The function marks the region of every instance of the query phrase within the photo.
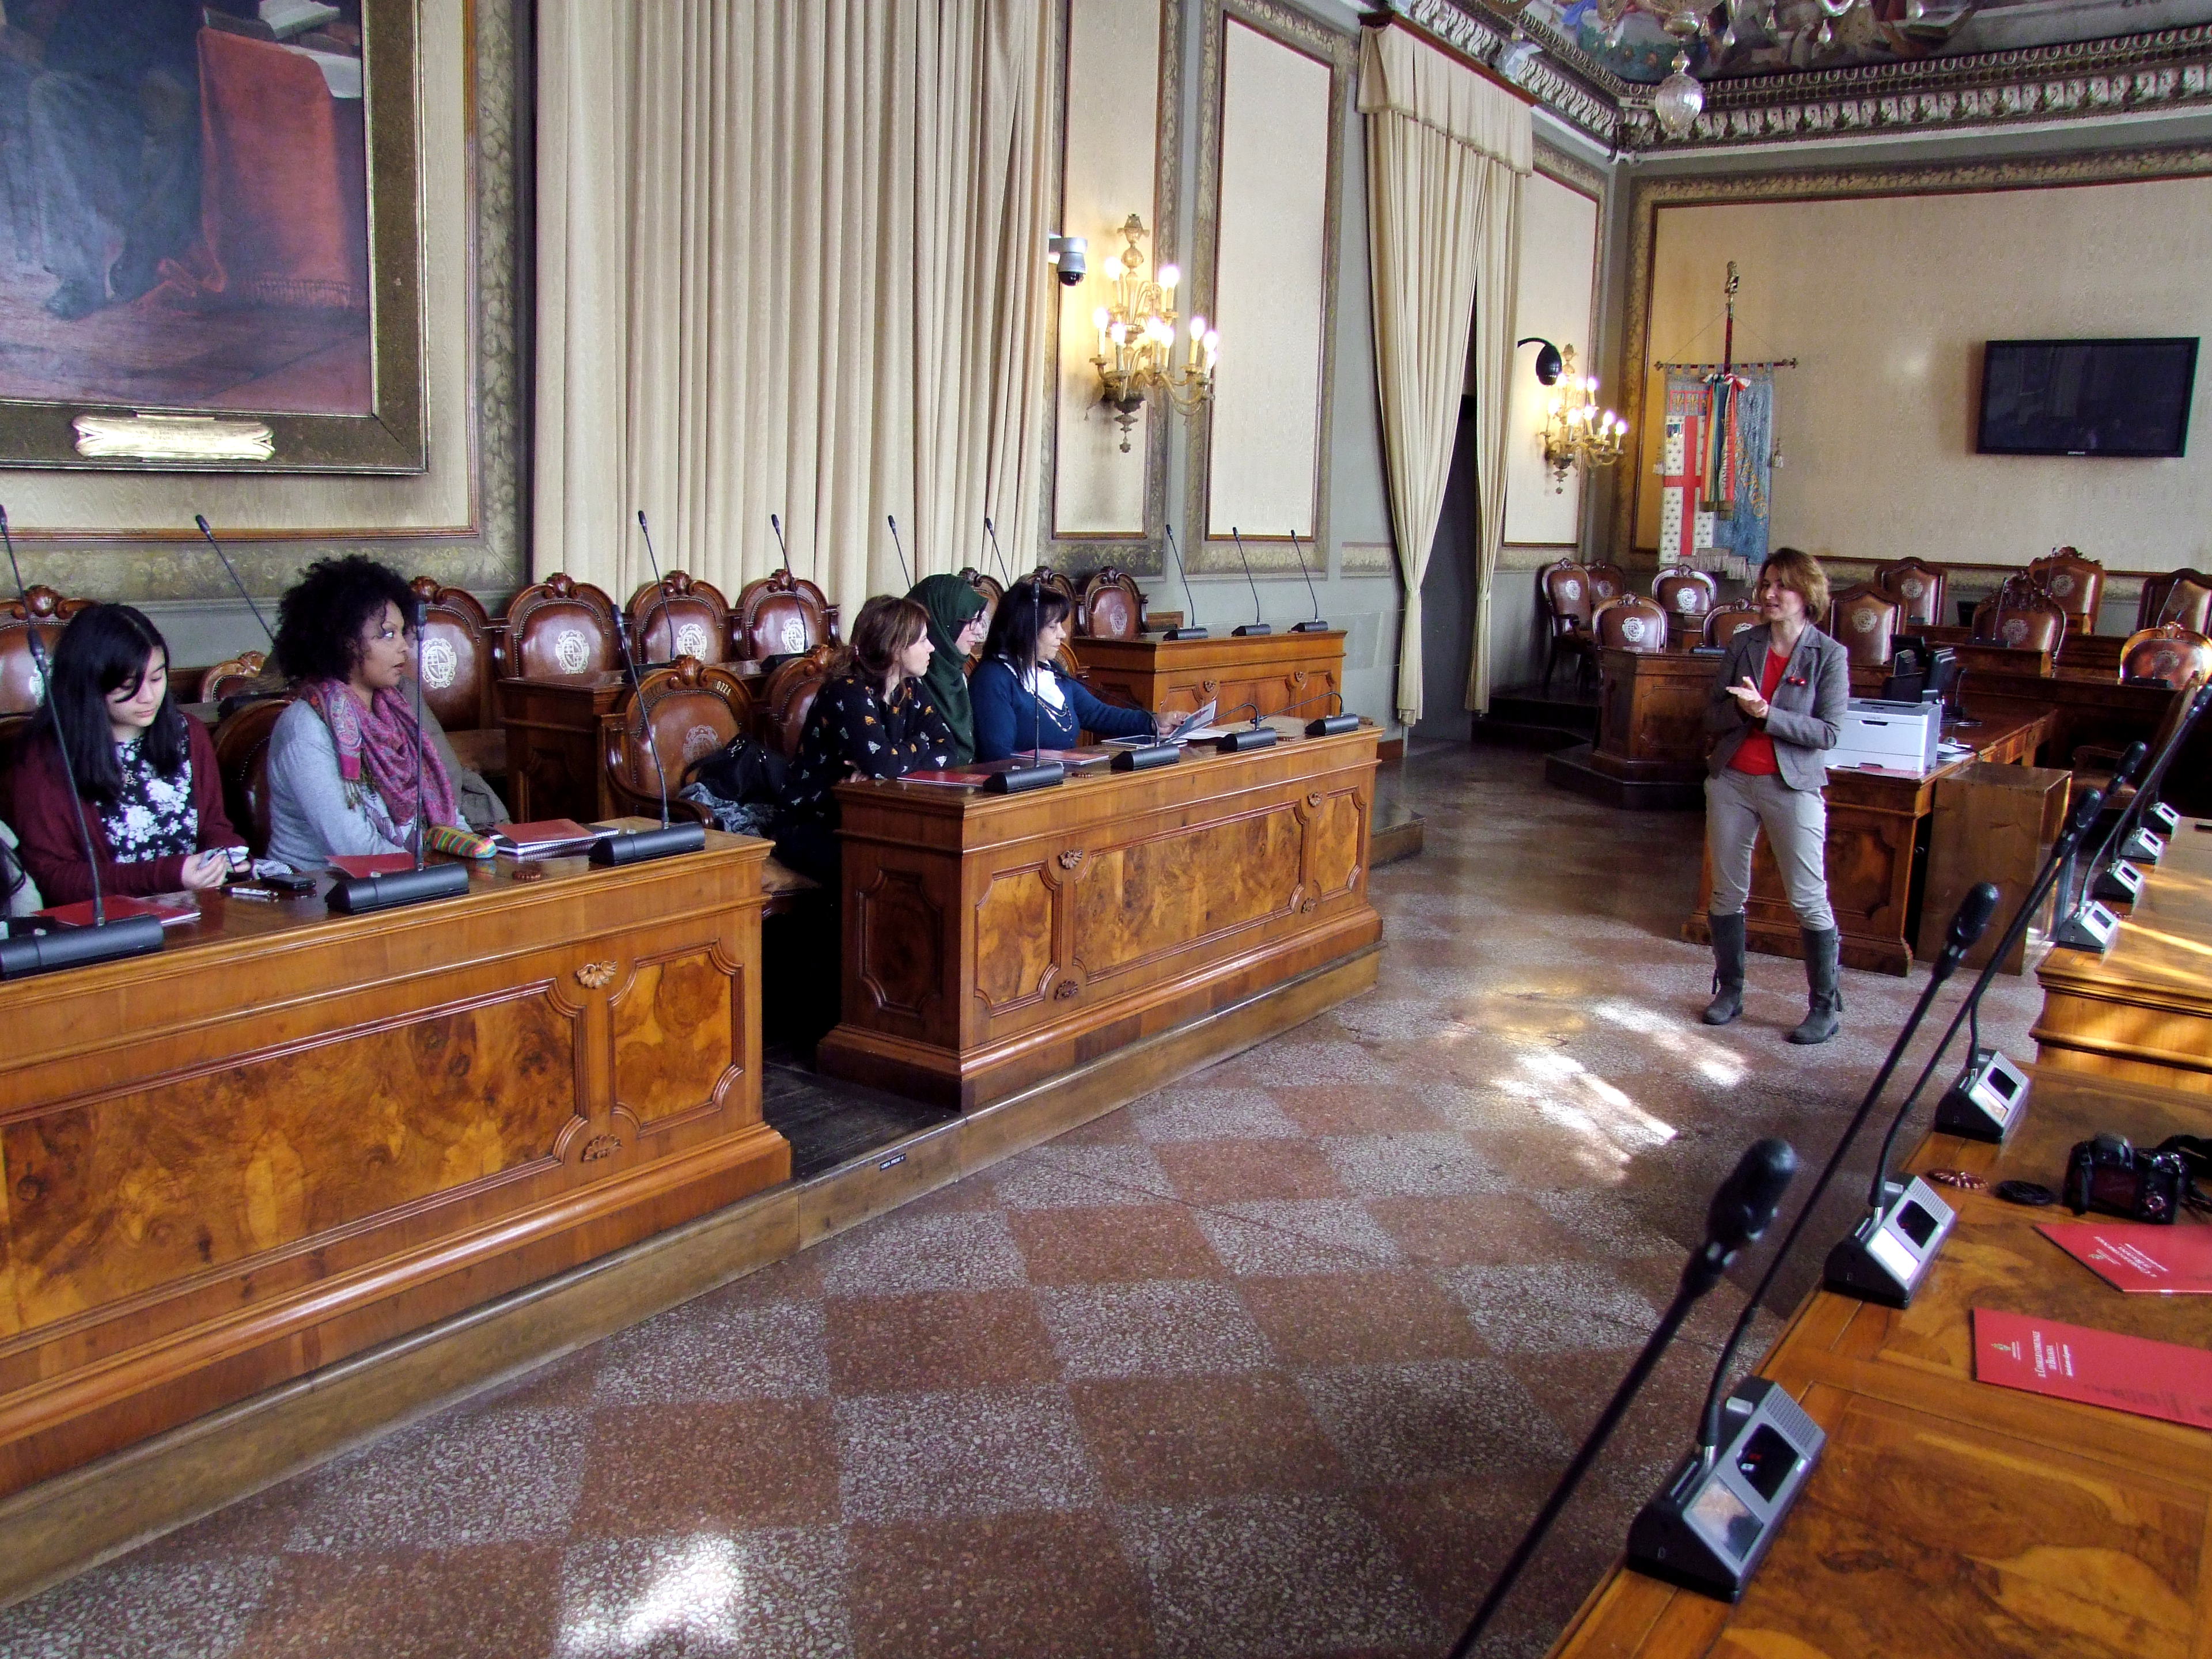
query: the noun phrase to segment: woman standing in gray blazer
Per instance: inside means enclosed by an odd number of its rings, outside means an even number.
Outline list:
[[[1764,827],[1802,932],[1810,1004],[1806,1019],[1787,1035],[1793,1044],[1823,1043],[1839,1029],[1839,936],[1828,898],[1825,871],[1825,751],[1835,746],[1849,700],[1849,664],[1845,648],[1812,623],[1827,608],[1828,580],[1814,558],[1795,549],[1778,549],[1763,564],[1753,592],[1764,623],[1738,631],[1726,651],[1706,708],[1705,730],[1714,742],[1709,758],[1707,846],[1712,878],[1709,916],[1715,959],[1715,997],[1702,1016],[1707,1024],[1726,1024],[1741,1012],[1746,961],[1746,905],[1757,836]]]

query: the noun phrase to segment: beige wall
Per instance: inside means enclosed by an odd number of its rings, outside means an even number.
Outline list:
[[[1990,338],[2212,334],[2212,178],[1974,193],[1658,208],[1653,243],[1651,325],[1644,358],[1717,357],[1724,264],[1739,263],[1738,358],[1796,356],[1801,367],[1778,374],[1777,428],[1786,465],[1774,477],[1774,539],[1829,556],[2020,563],[2067,542],[2116,570],[2163,569],[2212,559],[2212,374],[2198,374],[2189,457],[2165,461],[1980,456],[1973,452],[1982,344]],[[1656,546],[1658,490],[1650,470],[1664,387],[1655,374],[1646,386],[1634,538],[1639,550]]]
[[[1539,337],[1575,351],[1577,373],[1586,375],[1597,372],[1594,343],[1599,204],[1594,197],[1537,172],[1524,185],[1520,223],[1520,285],[1515,326],[1516,339]],[[1559,491],[1544,461],[1541,432],[1552,390],[1539,384],[1533,371],[1539,348],[1532,345],[1516,349],[1511,379],[1504,544],[1510,547],[1557,547],[1563,556],[1577,543],[1583,495],[1582,474],[1577,469]]]

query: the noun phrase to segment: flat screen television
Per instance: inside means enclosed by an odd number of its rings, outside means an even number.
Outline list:
[[[2198,339],[2172,338],[1989,341],[1985,347],[1978,447],[1984,454],[2057,455],[2122,458],[2174,458],[2185,454]]]

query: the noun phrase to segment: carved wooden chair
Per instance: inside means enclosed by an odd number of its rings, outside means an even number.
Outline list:
[[[796,757],[807,719],[817,695],[828,676],[834,647],[824,645],[783,662],[769,673],[762,690],[757,725],[761,741],[788,759]]]
[[[504,670],[507,677],[534,679],[606,671],[619,665],[613,603],[607,594],[591,584],[577,582],[562,572],[520,592],[508,608]]]
[[[752,727],[754,701],[744,682],[726,668],[680,655],[673,664],[644,673],[638,686],[624,691],[601,720],[602,757],[611,796],[623,812],[658,817],[665,775],[672,817],[712,823],[705,808],[676,798],[692,768]]]
[[[729,634],[733,659],[760,661],[802,655],[836,639],[835,611],[820,588],[784,568],[745,585],[729,614]]]
[[[2106,575],[2102,564],[2085,558],[2073,547],[2060,547],[2045,557],[2031,562],[2027,572],[2065,611],[2069,629],[2079,633],[2094,634]]]
[[[27,715],[35,712],[43,702],[44,690],[31,648],[31,632],[33,627],[49,662],[69,619],[94,602],[88,599],[65,598],[54,589],[40,585],[27,589],[27,597],[11,599],[0,611],[0,714]]]
[[[1003,597],[1004,586],[996,578],[969,566],[958,573],[960,579],[982,595],[987,604],[983,617],[987,633],[999,602]]]
[[[2136,622],[2137,630],[2166,623],[2177,623],[2197,633],[2212,633],[2212,576],[2190,568],[2144,578]]]
[[[1833,594],[1825,630],[1844,646],[1854,667],[1884,669],[1890,662],[1904,613],[1901,603],[1872,583],[1845,587]]]
[[[2151,681],[2177,689],[2212,677],[2212,637],[2172,623],[2137,630],[2124,643],[2118,672],[2122,683]]]
[[[681,570],[671,570],[659,584],[645,583],[631,596],[626,609],[632,639],[641,662],[666,663],[686,655],[708,665],[727,660],[729,651],[729,605],[718,588]]]
[[[1589,672],[1595,663],[1595,637],[1589,626],[1593,606],[1588,570],[1573,562],[1564,559],[1538,572],[1538,594],[1547,638],[1547,651],[1542,685],[1547,692],[1559,659],[1564,655],[1576,660],[1577,683]]]
[[[1758,607],[1741,604],[1717,607],[1705,617],[1703,633],[1703,643],[1709,647],[1724,647],[1744,628],[1758,625],[1763,620]]]
[[[504,643],[482,604],[467,590],[443,586],[433,576],[417,576],[410,584],[423,608],[422,686],[424,699],[465,767],[488,776],[506,774],[506,734],[497,715],[495,683],[502,672]]]
[[[2067,611],[2033,577],[2022,573],[2008,579],[1997,591],[1976,607],[1972,634],[1975,641],[2041,651],[2054,656],[2064,639],[2068,623]]]
[[[1653,584],[1652,596],[1670,617],[1700,623],[1717,602],[1717,583],[1709,573],[1685,565],[1676,565],[1660,571]]]
[[[287,694],[249,703],[218,723],[213,739],[227,814],[256,857],[266,856],[270,834],[270,805],[267,776],[268,750],[275,724],[294,699]]]
[[[1610,599],[1622,596],[1628,592],[1628,584],[1624,572],[1615,565],[1601,562],[1583,566],[1589,585],[1593,615],[1596,607]]]
[[[1669,631],[1667,614],[1656,601],[1639,595],[1627,594],[1599,604],[1592,617],[1592,630],[1601,648],[1623,649],[1638,653],[1656,653],[1667,649]]]
[[[227,696],[257,689],[258,684],[271,678],[264,652],[247,651],[217,663],[203,671],[198,684],[196,702],[219,702]]]
[[[1141,638],[1143,629],[1144,599],[1133,576],[1110,565],[1094,572],[1083,585],[1077,605],[1074,632],[1082,636],[1127,640]]]
[[[1078,609],[1079,593],[1074,583],[1066,574],[1041,564],[1022,579],[1035,581],[1044,591],[1056,593],[1066,600],[1069,607],[1070,629],[1073,631]]]
[[[1945,572],[1913,556],[1876,565],[1872,575],[1873,585],[1899,605],[1905,628],[1942,624],[1947,582]]]

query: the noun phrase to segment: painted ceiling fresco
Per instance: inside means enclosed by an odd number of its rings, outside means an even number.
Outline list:
[[[1735,43],[1725,49],[1709,44],[1692,48],[1692,71],[1704,78],[1760,75],[2002,52],[2142,33],[2212,21],[2212,0],[1876,0],[1832,22],[1813,0],[1736,0]],[[1572,41],[1594,61],[1626,80],[1654,83],[1668,73],[1676,45],[1653,13],[1633,8],[1609,31],[1595,0],[1528,0],[1523,15]],[[1822,22],[1828,22],[1832,39],[1825,46],[1819,38]]]

